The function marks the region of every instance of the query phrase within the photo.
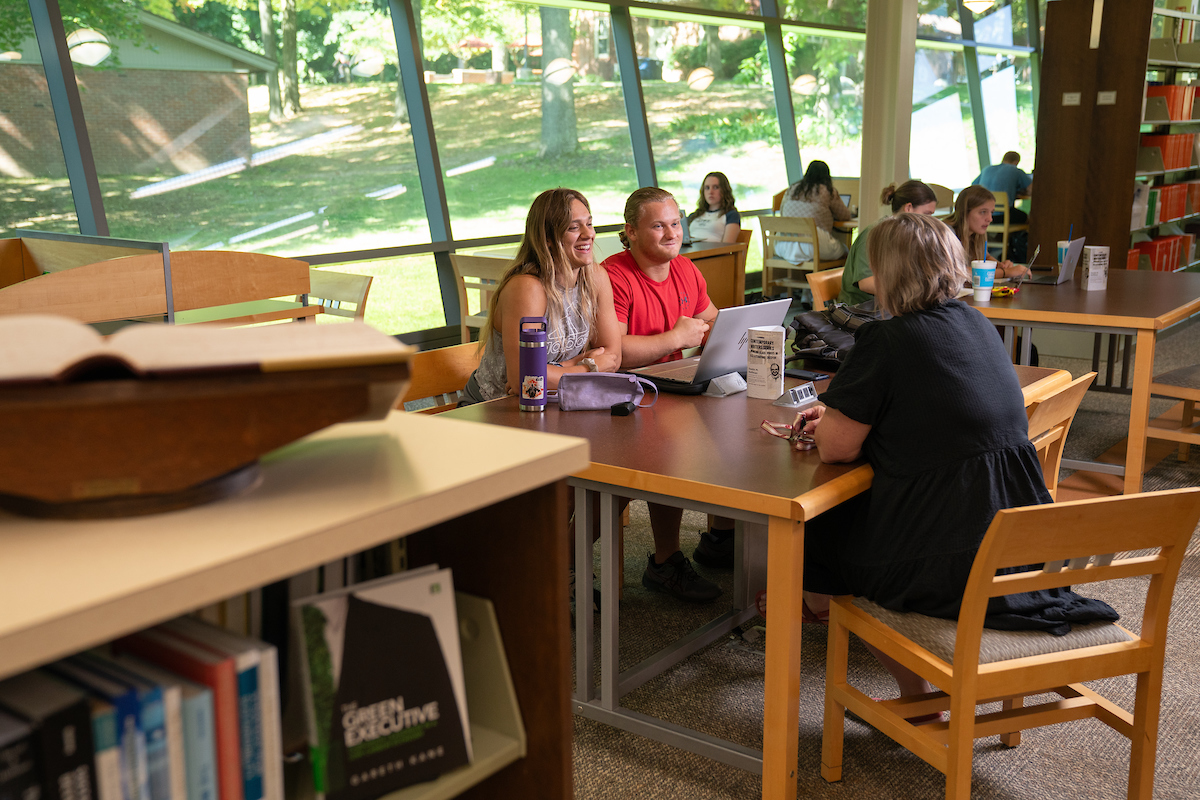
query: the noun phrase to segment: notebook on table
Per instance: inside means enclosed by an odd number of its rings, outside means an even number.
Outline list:
[[[745,375],[747,366],[747,332],[750,327],[782,325],[792,300],[787,298],[763,303],[721,309],[710,330],[703,352],[698,356],[631,369],[629,372],[653,381],[660,390],[674,393],[697,394],[703,391],[712,378],[734,372]]]
[[[1022,281],[1021,285],[1036,284],[1043,284],[1056,285],[1071,280],[1085,243],[1085,237],[1070,242],[1064,262],[1057,272],[1035,278],[1029,278]],[[1032,270],[1047,269],[1036,265],[1031,265]]]

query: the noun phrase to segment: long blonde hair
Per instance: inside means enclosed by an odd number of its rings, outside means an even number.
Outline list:
[[[972,185],[962,190],[956,199],[953,214],[946,222],[951,226],[960,240],[968,261],[975,260],[985,260],[987,239],[986,234],[979,235],[969,230],[967,223],[970,213],[987,202],[995,203],[995,197],[991,191],[980,185]]]
[[[959,290],[970,277],[962,247],[950,227],[931,216],[913,213],[900,213],[883,219],[873,227],[868,241],[869,261],[876,279],[876,300],[881,307],[896,315],[932,308],[956,297]]]
[[[533,202],[527,215],[525,232],[517,254],[492,295],[486,320],[480,332],[479,349],[483,350],[491,339],[500,295],[510,280],[517,275],[531,275],[537,278],[546,295],[548,330],[554,330],[563,321],[565,293],[558,278],[573,269],[562,240],[571,223],[571,204],[578,199],[590,212],[590,204],[579,191],[560,187],[542,192]],[[598,305],[596,281],[594,276],[595,260],[579,271],[576,285],[579,290],[581,316],[590,331],[595,329]]]

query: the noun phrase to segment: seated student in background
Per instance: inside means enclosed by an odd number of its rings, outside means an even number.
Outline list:
[[[967,261],[987,260],[987,227],[991,222],[995,204],[995,196],[983,186],[973,185],[963,189],[956,199],[953,214],[947,222],[961,241]],[[1029,274],[1029,270],[1023,265],[1006,260],[997,263],[995,277],[1000,278],[1016,277]]]
[[[826,260],[840,259],[847,252],[845,244],[832,233],[834,221],[844,221],[852,218],[852,214],[834,189],[828,165],[821,160],[813,160],[809,165],[802,179],[788,188],[785,192],[780,212],[781,216],[814,218],[816,224],[821,256]],[[793,252],[800,249],[799,243],[785,242],[777,246],[775,255],[797,264],[811,259],[811,253]]]
[[[602,265],[609,271],[621,340],[622,368],[627,369],[680,358],[682,349],[700,346],[718,312],[707,294],[706,282],[696,266],[688,259],[679,255],[682,237],[681,215],[673,195],[654,186],[636,190],[627,200],[620,239],[626,249],[606,259]],[[718,586],[698,575],[680,549],[681,509],[648,502],[656,553],[650,554],[641,583],[648,588],[694,602],[711,601],[722,593]],[[716,520],[713,531],[704,533],[696,553],[699,562],[721,561],[727,553],[730,567],[733,555],[732,520]]]
[[[702,241],[732,243],[736,241],[741,229],[739,212],[735,209],[735,197],[727,177],[722,172],[712,172],[705,176],[700,192],[697,209],[688,216],[689,231],[692,241]]]
[[[1005,192],[1009,198],[1010,210],[1009,218],[1011,224],[1020,224],[1028,221],[1028,215],[1016,207],[1017,198],[1031,196],[1033,177],[1019,168],[1020,154],[1014,151],[1008,151],[1003,157],[1001,163],[987,167],[972,181],[972,185],[979,185],[993,192]],[[995,222],[1000,222],[1002,218],[997,218]]]
[[[842,287],[836,302],[854,305],[870,300],[876,293],[876,286],[868,255],[868,244],[873,225],[861,230],[850,247],[842,278]],[[909,180],[897,186],[891,184],[881,192],[880,203],[891,207],[893,214],[904,213],[915,213],[932,216],[937,207],[936,196],[932,189],[921,181]]]
[[[836,463],[867,459],[875,473],[870,490],[805,525],[804,610],[810,621],[827,617],[830,595],[855,594],[892,610],[956,619],[976,553],[997,510],[1052,502],[1030,440],[1022,392],[1006,351],[984,316],[954,297],[969,275],[961,245],[947,225],[928,216],[903,213],[879,221],[869,242],[878,304],[894,316],[862,326],[854,348],[814,407],[805,410],[805,432],[813,434],[821,461]],[[994,598],[988,607],[987,628],[1042,630],[1061,635],[1075,622],[1117,618],[1108,605],[1057,589]],[[898,682],[902,696],[932,691],[923,679],[894,661],[880,658]],[[913,420],[939,420],[939,435],[932,436]]]
[[[608,273],[593,262],[592,247],[595,236],[589,204],[583,195],[571,189],[559,188],[543,192],[535,199],[527,215],[525,233],[517,255],[493,294],[485,323],[480,333],[481,362],[464,389],[470,402],[480,402],[516,393],[519,376],[519,324],[522,317],[546,317],[548,322],[548,349],[547,390],[556,389],[561,376],[567,372],[616,371],[620,368],[621,343]]]

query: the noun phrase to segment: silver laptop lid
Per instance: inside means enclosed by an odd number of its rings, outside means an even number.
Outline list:
[[[686,246],[692,244],[692,240],[689,228],[688,216],[681,214],[682,245]]]
[[[747,367],[748,328],[753,327],[782,325],[791,304],[790,297],[784,299],[742,306],[733,306],[720,310],[714,322],[700,359],[694,381],[698,383],[733,372],[745,374]]]

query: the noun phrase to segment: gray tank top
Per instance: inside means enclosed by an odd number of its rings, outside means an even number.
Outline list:
[[[587,346],[590,332],[582,315],[579,290],[577,285],[564,293],[564,318],[560,324],[551,328],[548,333],[547,362],[559,362],[573,358],[581,354]],[[466,388],[466,393],[472,401],[479,402],[505,396],[507,379],[502,338],[499,330],[493,330],[492,336],[483,353],[480,364]]]

